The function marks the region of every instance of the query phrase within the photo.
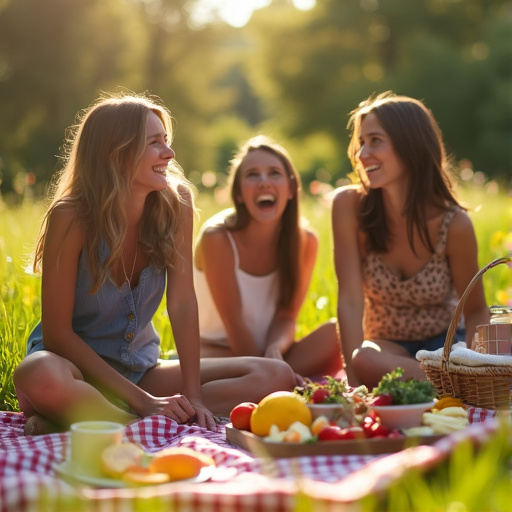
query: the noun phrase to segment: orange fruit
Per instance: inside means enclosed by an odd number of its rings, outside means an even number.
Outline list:
[[[214,460],[209,456],[185,447],[170,447],[162,450],[156,453],[150,463],[149,468],[151,472],[160,473],[166,473],[171,481],[189,479],[198,476],[202,468],[211,465],[215,465]]]
[[[305,399],[295,393],[286,391],[278,391],[268,395],[262,399],[252,413],[250,421],[251,432],[256,435],[265,437],[269,435],[271,425],[276,425],[280,431],[286,431],[295,420],[307,426],[312,424],[312,414],[306,403]]]
[[[144,452],[141,447],[136,444],[129,442],[124,442],[124,443],[109,445],[101,452],[101,466],[105,475],[114,478],[120,478],[127,470],[140,465]]]

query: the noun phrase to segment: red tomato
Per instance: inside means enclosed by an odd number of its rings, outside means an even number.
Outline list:
[[[326,398],[330,396],[330,394],[328,390],[323,388],[319,388],[314,391],[314,392],[312,396],[312,400],[315,404],[319,403],[323,403]]]
[[[387,406],[392,405],[392,400],[393,402],[392,395],[390,394],[378,394],[371,400],[370,405],[381,406]]]
[[[378,437],[387,437],[389,433],[389,430],[373,417],[369,416],[366,416],[363,421],[362,426],[365,436],[369,438]]]
[[[234,428],[241,430],[245,430],[250,431],[250,420],[253,410],[257,408],[257,404],[250,402],[243,402],[234,407],[231,412],[229,418],[232,423]]]
[[[372,433],[372,437],[388,437],[389,433],[389,430],[379,422],[375,422],[371,425],[370,429]]]
[[[339,440],[348,440],[355,439],[356,437],[355,431],[352,430],[352,428],[343,428],[336,426],[331,425],[323,428],[318,434],[318,438],[320,441]]]

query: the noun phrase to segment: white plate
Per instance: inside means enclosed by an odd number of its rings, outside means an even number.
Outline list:
[[[103,477],[94,477],[82,474],[73,469],[68,460],[53,465],[55,470],[63,479],[81,483],[95,487],[106,488],[122,488],[139,486],[122,480]],[[216,468],[213,464],[202,468],[198,476],[192,479],[176,480],[168,483],[199,483],[208,481],[212,476]]]

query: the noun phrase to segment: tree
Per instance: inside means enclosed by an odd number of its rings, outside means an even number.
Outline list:
[[[3,163],[2,176],[4,189],[8,189],[13,178],[20,171],[28,170],[35,173],[39,181],[47,180],[55,166],[55,155],[63,139],[65,127],[73,123],[75,113],[95,98],[101,90],[107,90],[125,81],[137,86],[138,80],[132,69],[137,69],[141,57],[135,36],[139,29],[137,19],[124,0],[112,0],[105,2],[98,0],[45,0],[16,0],[8,2],[0,14],[0,112],[0,157]]]
[[[346,129],[348,114],[363,99],[373,93],[389,90],[423,99],[439,120],[449,148],[460,158],[469,158],[491,175],[501,172],[512,173],[511,153],[495,152],[492,159],[486,155],[491,143],[485,129],[490,125],[494,134],[510,139],[510,96],[506,92],[510,78],[500,78],[505,72],[512,42],[511,2],[507,0],[467,0],[460,2],[445,0],[343,0],[320,0],[310,13],[293,13],[289,3],[282,0],[260,11],[251,24],[251,34],[260,48],[258,67],[265,72],[259,72],[258,81],[252,74],[252,84],[267,105],[267,112],[275,113],[289,137],[305,137],[316,132],[328,132],[335,141],[340,142],[340,174],[349,171],[344,156],[348,136]]]

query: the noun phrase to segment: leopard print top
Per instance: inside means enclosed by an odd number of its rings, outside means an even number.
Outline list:
[[[363,326],[365,339],[374,340],[420,341],[439,334],[447,330],[458,301],[445,251],[449,224],[455,213],[454,207],[445,214],[440,227],[435,252],[431,258],[419,272],[410,278],[402,280],[387,267],[377,253],[370,253],[362,259],[363,288],[365,300]]]

